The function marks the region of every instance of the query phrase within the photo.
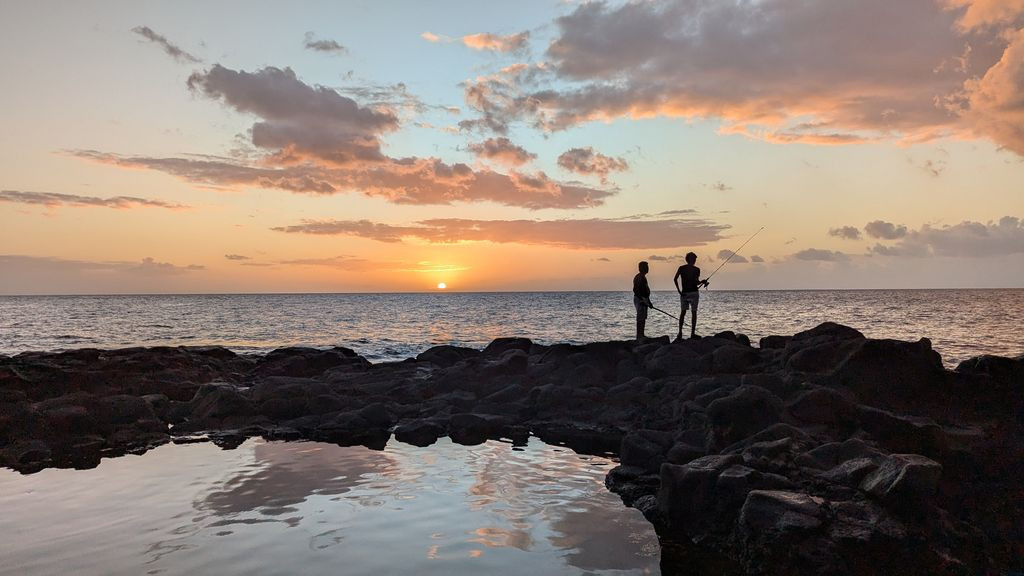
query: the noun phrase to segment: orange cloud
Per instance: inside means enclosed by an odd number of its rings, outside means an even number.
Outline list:
[[[664,214],[655,217],[614,219],[508,220],[432,219],[405,226],[401,226],[361,220],[306,220],[300,224],[272,228],[278,232],[334,236],[357,236],[392,243],[411,238],[433,243],[453,243],[465,241],[478,241],[547,246],[575,249],[626,249],[669,248],[684,246],[700,246],[720,239],[727,226],[696,218],[686,219]]]
[[[0,202],[40,205],[50,208],[64,206],[87,207],[103,207],[117,209],[128,209],[140,207],[157,207],[174,210],[180,210],[189,209],[189,206],[161,201],[128,196],[119,196],[105,198],[57,193],[41,192],[28,192],[4,190],[0,192]]]
[[[520,33],[506,36],[487,33],[481,33],[463,36],[462,41],[466,46],[475,50],[505,52],[515,52],[520,51],[526,48],[529,38],[529,32],[525,31]]]
[[[448,163],[436,158],[390,158],[381,152],[381,136],[399,127],[398,117],[388,109],[364,106],[330,88],[310,86],[298,79],[292,70],[268,67],[254,73],[231,70],[218,64],[205,72],[193,74],[187,83],[191,89],[225,103],[239,112],[256,114],[261,120],[252,125],[252,145],[265,154],[247,161],[216,156],[162,157],[128,156],[90,150],[71,151],[78,157],[126,168],[158,170],[206,186],[254,186],[317,194],[330,194],[353,191],[403,204],[441,204],[486,201],[532,209],[555,208],[585,208],[599,205],[618,191],[555,181],[542,172],[530,173],[511,171],[506,174],[487,169],[474,169],[463,163]],[[406,95],[404,84],[384,89],[388,94],[397,90]]]
[[[598,175],[602,182],[606,182],[609,173],[615,171],[623,171],[629,168],[628,163],[622,158],[611,157],[594,151],[592,147],[574,148],[561,154],[558,158],[558,165],[568,171],[583,175]]]
[[[536,154],[532,154],[523,148],[513,143],[507,137],[499,137],[495,138],[490,138],[478,143],[471,143],[468,148],[479,157],[497,161],[503,164],[511,166],[520,166],[536,158]]]
[[[861,2],[826,1],[797,5],[787,0],[770,0],[742,3],[695,0],[687,2],[587,2],[555,21],[559,32],[548,48],[544,68],[479,78],[465,86],[466,103],[480,115],[460,125],[506,133],[510,123],[523,119],[547,131],[562,130],[581,123],[613,119],[664,116],[721,120],[721,131],[782,144],[797,142],[818,145],[858,144],[886,140],[914,143],[945,136],[987,138],[1023,154],[1024,138],[1016,128],[1022,125],[1013,96],[1024,92],[1018,36],[1024,19],[1024,0],[865,0]],[[871,42],[865,42],[864,30],[871,30]]]
[[[449,164],[434,158],[387,159],[381,162],[344,168],[326,168],[315,165],[287,166],[272,168],[242,164],[223,158],[159,158],[128,156],[85,150],[70,152],[77,157],[126,168],[158,170],[200,184],[214,186],[254,186],[317,194],[330,194],[348,191],[358,191],[368,196],[383,198],[398,204],[445,205],[461,202],[487,201],[532,209],[557,208],[582,208],[600,205],[616,191],[554,181],[542,172],[530,174],[513,171],[505,175],[488,169],[474,169],[463,163]]]

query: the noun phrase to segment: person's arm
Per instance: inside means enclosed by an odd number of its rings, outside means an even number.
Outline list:
[[[710,284],[708,279],[700,280],[700,268],[696,268],[695,271],[695,275],[698,279],[698,283],[697,284],[698,288],[702,285],[706,287]]]
[[[682,273],[682,267],[679,267],[673,279],[673,281],[677,291],[682,295],[682,290],[679,283]]]

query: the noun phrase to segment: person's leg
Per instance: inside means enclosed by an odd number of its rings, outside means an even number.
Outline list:
[[[677,338],[681,338],[683,330],[684,325],[685,313],[687,309],[687,304],[686,300],[681,297],[681,304],[680,313],[678,319],[678,329]]]
[[[636,313],[636,340],[639,341],[644,338],[645,326],[647,314],[647,308],[645,304],[635,301]]]
[[[699,297],[699,293],[690,294],[688,301],[691,311],[691,337],[696,335],[697,316]]]

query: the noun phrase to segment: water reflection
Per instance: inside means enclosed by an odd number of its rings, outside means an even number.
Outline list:
[[[28,477],[0,470],[0,532],[6,535],[0,542],[0,574],[49,573],[103,574],[118,573],[179,574],[207,573],[230,574],[271,573],[337,574],[341,566],[345,574],[596,574],[608,572],[639,574],[658,573],[659,547],[653,530],[637,511],[628,509],[602,486],[610,461],[584,456],[534,440],[520,451],[498,441],[465,448],[445,439],[426,449],[393,443],[383,451],[308,442],[283,443],[249,440],[235,450],[223,451],[209,444],[165,445],[142,456],[104,460],[97,469],[83,471],[50,469]]]

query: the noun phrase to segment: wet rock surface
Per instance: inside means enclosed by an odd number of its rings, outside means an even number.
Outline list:
[[[218,347],[162,347],[0,355],[0,464],[28,474],[47,467],[93,468],[104,457],[143,452],[161,443],[209,440],[230,449],[252,436],[286,440],[309,439],[381,449],[390,439],[425,447],[444,435],[466,445],[499,438],[522,444],[532,434],[549,443],[567,445],[579,452],[618,455],[622,464],[608,474],[605,484],[652,521],[662,541],[664,573],[711,574],[1003,574],[1024,568],[1024,358],[978,357],[946,371],[928,341],[869,340],[852,328],[828,323],[792,336],[767,336],[754,348],[744,335],[727,332],[699,340],[540,345],[523,338],[500,338],[482,350],[439,345],[403,362],[371,364],[349,349],[282,348],[264,356],[243,356]]]

